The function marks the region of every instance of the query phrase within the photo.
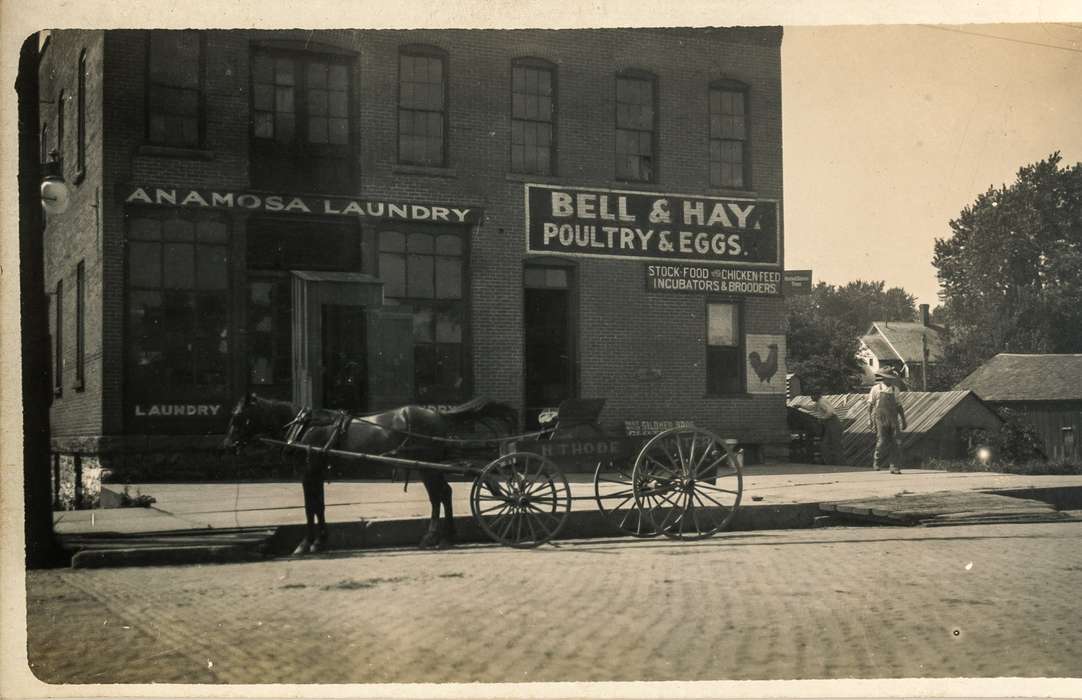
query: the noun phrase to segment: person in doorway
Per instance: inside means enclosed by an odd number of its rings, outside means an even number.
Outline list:
[[[891,474],[900,474],[901,455],[900,442],[900,433],[907,428],[907,422],[898,394],[903,390],[902,381],[898,374],[891,369],[887,368],[876,372],[876,383],[871,389],[868,396],[870,423],[876,439],[873,461],[873,469],[880,470],[885,462],[889,465]]]

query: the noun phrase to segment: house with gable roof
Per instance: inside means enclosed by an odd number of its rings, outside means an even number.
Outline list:
[[[925,372],[930,383],[934,376],[936,367],[944,358],[942,329],[928,322],[926,306],[921,308],[923,322],[873,321],[866,333],[859,340],[857,355],[862,371],[862,384],[866,386],[874,384],[876,372],[887,368],[892,369],[905,379],[910,389],[919,390],[925,388]]]

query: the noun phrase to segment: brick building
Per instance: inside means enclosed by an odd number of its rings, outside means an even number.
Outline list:
[[[55,359],[52,431],[58,469],[130,465],[132,461],[192,465],[220,439],[231,404],[245,391],[370,410],[398,400],[447,405],[481,395],[516,406],[529,426],[539,410],[568,397],[607,397],[602,423],[615,428],[630,420],[689,420],[772,455],[786,447],[783,299],[780,28],[727,29],[512,31],[54,31],[42,42],[42,160],[59,157],[72,194],[70,209],[46,222],[46,268]],[[329,303],[306,314],[295,300],[318,297]]]

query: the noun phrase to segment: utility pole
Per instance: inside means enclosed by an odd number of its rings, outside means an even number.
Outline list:
[[[21,345],[22,361],[24,514],[25,518],[26,562],[27,567],[41,567],[54,563],[61,553],[53,531],[50,467],[50,437],[49,412],[52,396],[49,380],[49,339],[44,277],[43,215],[40,190],[41,181],[39,133],[39,61],[38,38],[37,33],[24,41],[21,50],[17,80],[19,153],[18,157]]]

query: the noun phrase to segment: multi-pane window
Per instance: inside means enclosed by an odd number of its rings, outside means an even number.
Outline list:
[[[549,175],[553,170],[554,152],[555,72],[553,68],[533,63],[516,63],[512,68],[511,168],[513,172]]]
[[[352,109],[351,105],[352,81],[349,55],[295,51],[258,47],[253,52],[251,64],[252,134],[251,160],[252,184],[256,188],[316,192],[354,192]]]
[[[62,279],[57,281],[55,291],[55,321],[53,342],[54,348],[54,360],[53,389],[55,395],[61,395],[63,384],[63,295],[64,291]]]
[[[707,394],[712,395],[743,393],[743,346],[740,319],[740,305],[733,303],[707,303]]]
[[[653,181],[655,174],[656,117],[655,102],[655,80],[647,77],[617,76],[616,84],[616,177],[623,180],[644,181]]]
[[[86,282],[85,261],[80,261],[77,266],[76,273],[76,344],[75,389],[83,390],[85,383],[85,310]]]
[[[77,174],[80,175],[85,172],[86,164],[86,88],[87,71],[86,50],[80,52],[78,63],[77,84]]]
[[[384,283],[384,294],[387,302],[406,304],[412,307],[414,315],[413,331],[415,347],[415,393],[417,401],[444,402],[466,399],[465,374],[464,330],[466,307],[463,296],[465,256],[461,234],[448,232],[386,230],[379,233],[379,274]]]
[[[261,52],[253,57],[252,79],[253,83],[253,135],[258,139],[266,139],[282,144],[345,145],[349,143],[349,78],[347,66],[342,62],[328,58],[276,54]]]
[[[717,187],[745,188],[747,184],[747,161],[746,157],[747,135],[747,91],[742,87],[725,85],[711,87],[709,94],[709,149],[710,185]]]
[[[129,220],[127,248],[128,328],[128,365],[133,386],[172,389],[193,389],[225,391],[228,385],[229,334],[228,253],[229,231],[224,220],[212,217],[191,219],[171,214],[164,216],[138,215]]]
[[[202,35],[195,31],[176,31],[154,30],[149,32],[148,137],[152,143],[171,146],[188,147],[198,146],[200,142],[200,124],[202,80]]]
[[[433,166],[442,166],[446,164],[447,77],[444,56],[432,50],[417,47],[401,50],[399,56],[398,152],[399,163]]]

